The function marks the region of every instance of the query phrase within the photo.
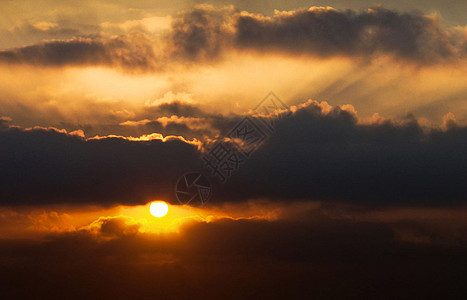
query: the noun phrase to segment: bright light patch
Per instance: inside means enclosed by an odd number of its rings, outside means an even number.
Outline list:
[[[155,201],[150,204],[150,209],[149,207],[150,212],[154,217],[158,217],[158,218],[162,217],[166,215],[168,211],[168,206],[165,202],[161,201]]]

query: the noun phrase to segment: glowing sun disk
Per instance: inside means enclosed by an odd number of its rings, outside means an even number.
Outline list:
[[[166,215],[168,211],[168,206],[165,202],[161,201],[156,201],[151,203],[149,208],[150,212],[154,217],[158,217],[158,218],[162,217]]]

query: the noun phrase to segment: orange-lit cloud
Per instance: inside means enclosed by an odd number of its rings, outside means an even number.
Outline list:
[[[381,208],[374,210],[368,210],[359,205],[331,204],[317,201],[271,202],[264,199],[233,203],[216,204],[201,208],[187,206],[169,205],[168,215],[157,219],[149,213],[149,204],[130,206],[117,206],[106,208],[95,206],[71,206],[67,205],[10,207],[2,209],[1,218],[1,238],[11,238],[13,230],[16,237],[40,239],[52,234],[79,232],[87,232],[98,238],[117,238],[130,235],[183,235],[201,223],[207,224],[229,222],[266,222],[270,223],[293,222],[306,224],[311,223],[321,224],[326,218],[343,221],[372,222],[376,224],[384,224],[394,232],[394,239],[402,242],[454,244],[461,243],[467,239],[462,229],[466,226],[465,218],[466,212],[464,207],[452,208],[419,208],[415,207],[397,208]],[[419,238],[414,235],[416,232]]]
[[[237,13],[233,7],[215,7],[207,5],[199,5],[192,9],[182,12],[175,17],[168,37],[158,38],[157,42],[151,40],[145,33],[122,35],[115,38],[73,38],[68,40],[44,42],[36,45],[0,51],[0,62],[11,64],[28,64],[44,66],[103,65],[144,70],[155,70],[158,65],[165,65],[167,60],[175,62],[181,59],[209,61],[219,58],[230,49],[275,52],[283,52],[293,55],[315,55],[324,57],[345,55],[365,58],[382,55],[425,64],[433,64],[465,58],[465,46],[467,42],[464,30],[456,27],[447,29],[442,26],[437,18],[414,13],[401,13],[379,7],[362,12],[340,11],[330,7],[316,7],[281,12],[276,10],[273,18],[246,12]],[[144,32],[155,19],[147,18],[135,23],[121,24],[124,28],[129,26]],[[59,25],[49,22],[39,22],[34,27],[47,30]],[[154,51],[155,46],[168,54],[160,57]],[[103,23],[106,30],[110,23]]]
[[[132,296],[153,297],[169,293],[179,297],[206,294],[205,286],[215,285],[216,297],[220,293],[230,294],[236,289],[235,295],[246,296],[252,294],[239,288],[244,285],[250,286],[252,273],[255,280],[274,284],[278,280],[299,295],[321,288],[324,283],[318,279],[325,276],[326,287],[333,291],[356,292],[351,283],[356,281],[377,284],[382,280],[392,287],[400,271],[410,272],[412,284],[419,290],[428,282],[439,282],[440,276],[454,281],[464,268],[465,234],[465,208],[449,209],[421,209],[417,208],[368,210],[358,206],[334,205],[316,202],[272,203],[260,200],[254,202],[198,209],[179,207],[181,215],[187,215],[177,231],[153,231],[144,229],[152,222],[156,228],[157,218],[145,219],[149,207],[116,207],[110,210],[53,208],[56,212],[46,209],[40,214],[31,213],[31,208],[22,208],[32,223],[41,223],[36,228],[46,229],[50,233],[25,239],[0,239],[0,265],[7,273],[11,284],[6,291],[7,295],[41,295],[46,293],[40,288],[54,282],[53,293],[63,293],[71,288],[81,291],[80,295],[106,296],[127,293]],[[60,232],[54,228],[60,215],[63,223],[71,222],[80,215],[90,219],[84,226]],[[273,297],[282,291],[284,296],[291,294],[275,284],[255,285],[253,289],[263,296]],[[21,208],[13,208],[8,212],[2,211],[1,220],[7,222],[14,220]],[[372,289],[365,286],[357,287],[360,294],[372,293]],[[16,289],[19,278],[29,289]],[[81,290],[82,285],[95,286],[92,290]],[[185,289],[180,290],[178,280],[182,277]],[[398,270],[381,272],[388,265]],[[449,270],[438,269],[438,263],[447,266]],[[21,232],[23,224],[18,223],[14,226]],[[442,282],[443,286],[451,286],[452,282]],[[368,272],[377,275],[368,277]]]

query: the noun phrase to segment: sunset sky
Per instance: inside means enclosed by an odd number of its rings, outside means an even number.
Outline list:
[[[118,299],[139,298],[268,299],[418,297],[459,297],[466,294],[467,254],[467,1],[453,0],[262,1],[100,0],[95,1],[9,0],[0,2],[0,298]],[[149,210],[153,201],[167,202],[169,212]],[[224,146],[229,152],[220,158]]]

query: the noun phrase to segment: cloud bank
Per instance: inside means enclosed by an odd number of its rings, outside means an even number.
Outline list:
[[[465,58],[467,46],[465,30],[460,27],[446,28],[438,18],[417,13],[403,13],[379,7],[360,12],[349,10],[339,10],[329,7],[315,7],[286,11],[276,11],[272,17],[237,10],[232,7],[215,7],[208,5],[199,5],[192,9],[175,14],[170,31],[162,36],[149,37],[144,33],[130,34],[112,38],[93,38],[77,37],[67,40],[52,40],[29,46],[3,50],[0,54],[0,62],[11,64],[26,64],[43,66],[94,65],[151,71],[168,62],[173,63],[202,62],[220,59],[225,54],[231,51],[255,51],[261,53],[281,53],[293,56],[307,55],[321,57],[346,56],[366,59],[383,55],[406,61],[429,65],[444,62],[454,61]]]
[[[277,220],[219,218],[211,222],[196,221],[185,225],[178,235],[157,235],[139,232],[139,223],[128,217],[102,217],[86,227],[65,233],[55,233],[38,240],[0,239],[0,265],[3,271],[0,278],[9,284],[2,286],[3,297],[53,297],[71,293],[73,298],[115,297],[134,298],[162,297],[185,298],[189,297],[215,299],[223,295],[238,298],[264,298],[318,296],[326,298],[355,296],[369,298],[382,292],[391,297],[414,295],[438,296],[462,294],[465,290],[462,274],[465,270],[465,244],[448,245],[429,242],[420,242],[415,234],[410,241],[399,239],[400,232],[429,234],[421,229],[423,222],[404,224],[396,219],[401,217],[397,212],[392,216],[397,221],[388,222],[383,219],[365,220],[356,213],[341,207],[299,205],[270,206],[284,214]],[[465,217],[459,224],[465,227]],[[439,213],[435,213],[435,219],[439,220]]]
[[[173,25],[172,40],[176,52],[190,59],[215,58],[232,47],[238,50],[253,50],[262,53],[280,52],[291,55],[310,55],[323,57],[342,56],[366,57],[370,56],[387,55],[399,59],[426,64],[461,58],[465,58],[467,41],[463,30],[445,28],[437,18],[415,13],[402,13],[379,7],[360,12],[349,10],[342,11],[327,7],[314,7],[289,11],[276,11],[272,17],[244,12],[237,12],[232,8],[217,9],[209,6],[200,6],[182,14]]]
[[[467,151],[467,128],[456,123],[452,116],[447,116],[444,129],[423,129],[413,117],[400,121],[376,117],[371,120],[358,119],[351,106],[334,107],[311,100],[304,104],[292,107],[292,115],[278,123],[275,132],[231,178],[224,186],[218,188],[215,201],[243,201],[251,198],[308,199],[377,205],[430,205],[441,206],[462,203],[467,193],[464,183],[467,179],[465,155]],[[206,138],[203,145],[198,141],[190,142],[182,138],[164,138],[159,134],[146,135],[136,138],[112,136],[84,139],[79,131],[72,135],[62,131],[41,129],[27,130],[9,126],[0,131],[3,169],[0,192],[3,205],[25,203],[32,204],[84,202],[105,204],[130,203],[146,203],[150,197],[163,198],[174,203],[173,184],[184,171],[203,170],[202,154],[216,139]],[[200,115],[198,110],[190,110],[200,116],[194,123],[216,129],[224,134],[242,118],[238,115],[213,117]],[[186,131],[193,124],[193,117],[177,117],[163,121],[176,120],[179,131]]]
[[[96,138],[86,141],[80,136],[53,129],[39,129],[26,130],[11,128],[0,132],[2,143],[0,147],[2,155],[2,179],[0,197],[2,205],[58,203],[92,203],[102,205],[120,203],[133,204],[144,203],[155,197],[169,198],[172,193],[173,181],[187,168],[197,168],[199,164],[198,146],[181,138],[173,137],[163,138],[157,134],[133,138],[114,137]]]
[[[62,67],[63,66],[81,66],[98,65],[133,70],[154,70],[156,67],[156,57],[151,42],[142,34],[135,34],[108,39],[104,38],[86,38],[78,37],[66,40],[61,40],[47,41],[37,44],[20,48],[0,51],[0,61],[9,64],[23,64],[37,66]]]

